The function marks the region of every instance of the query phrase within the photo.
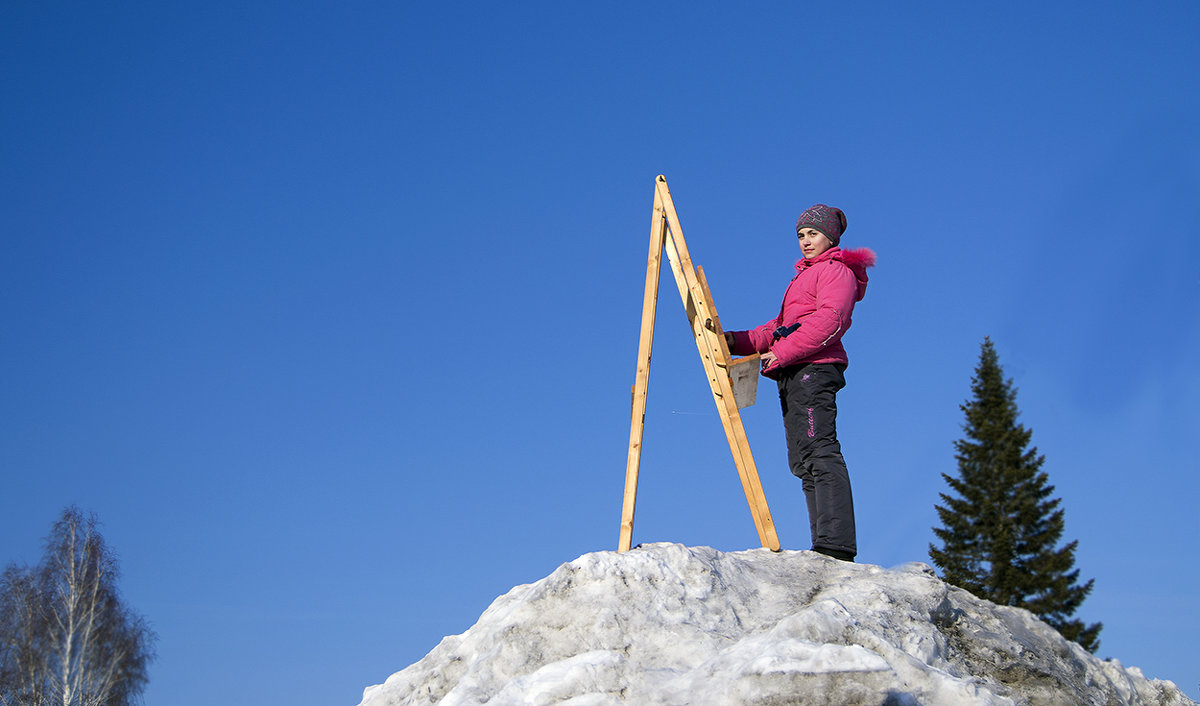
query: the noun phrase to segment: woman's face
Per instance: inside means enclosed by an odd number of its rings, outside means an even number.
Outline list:
[[[808,259],[816,257],[820,255],[832,247],[833,243],[819,231],[810,227],[803,227],[798,232],[799,245],[804,258]]]

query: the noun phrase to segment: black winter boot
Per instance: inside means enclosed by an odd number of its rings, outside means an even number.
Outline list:
[[[853,563],[854,561],[854,555],[842,550],[820,547],[814,547],[813,551],[821,554],[827,556],[840,560]]]

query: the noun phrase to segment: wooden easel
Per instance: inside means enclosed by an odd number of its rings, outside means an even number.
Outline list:
[[[635,503],[644,427],[649,373],[662,255],[666,251],[726,435],[762,546],[778,552],[780,546],[741,419],[739,409],[752,403],[759,367],[759,355],[732,360],[702,268],[693,266],[665,177],[659,174],[656,181],[636,377],[634,386],[629,449],[618,552],[625,552],[631,547]],[[735,386],[747,380],[751,383],[740,404],[735,394]]]

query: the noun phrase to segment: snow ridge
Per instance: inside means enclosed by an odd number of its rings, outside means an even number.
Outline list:
[[[1146,679],[1138,669],[1098,659],[1023,610],[995,605],[942,582],[927,564],[913,563],[891,568],[841,562],[809,551],[772,552],[762,549],[725,553],[710,548],[663,543],[642,546],[625,553],[600,552],[583,555],[538,582],[516,587],[497,599],[464,634],[447,637],[423,659],[365,691],[361,706],[565,705],[569,706],[799,704],[915,706],[1012,705],[1194,705],[1172,682]]]

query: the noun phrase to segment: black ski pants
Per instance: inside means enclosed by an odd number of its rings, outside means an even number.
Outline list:
[[[789,463],[792,473],[801,479],[807,503],[813,547],[848,552],[852,557],[857,553],[854,512],[850,480],[836,432],[836,393],[845,386],[844,366],[839,364],[804,364],[785,369],[778,381],[778,385],[786,435]]]

